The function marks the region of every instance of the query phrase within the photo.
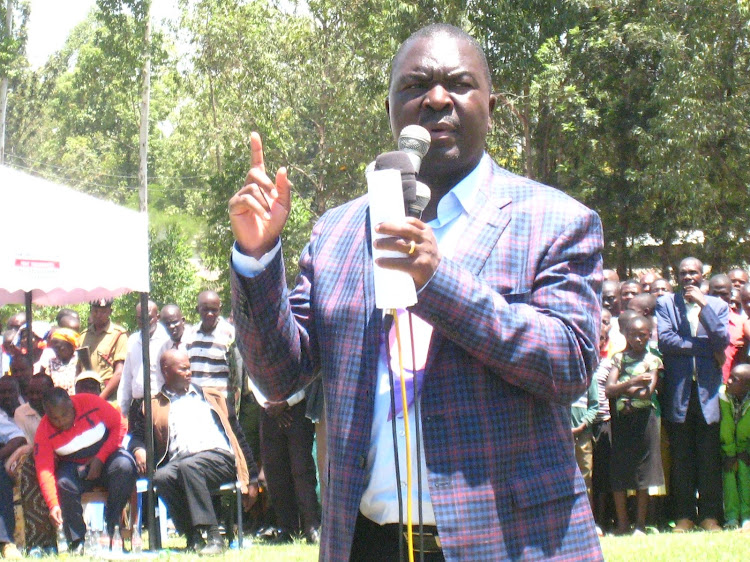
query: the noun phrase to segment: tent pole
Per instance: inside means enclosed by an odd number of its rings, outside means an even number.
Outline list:
[[[155,495],[153,487],[154,459],[153,424],[151,398],[152,394],[151,385],[149,347],[150,342],[149,327],[149,313],[148,308],[149,294],[143,291],[140,295],[140,317],[143,365],[143,378],[146,446],[147,460],[147,496],[148,500],[147,523],[149,534],[149,550],[155,550],[159,547],[154,515],[155,501]],[[159,522],[165,525],[167,522]]]
[[[33,343],[33,333],[31,324],[32,322],[32,291],[25,291],[25,310],[26,336],[27,340],[26,345],[28,356],[31,360],[33,364],[34,361],[34,356],[32,347]]]

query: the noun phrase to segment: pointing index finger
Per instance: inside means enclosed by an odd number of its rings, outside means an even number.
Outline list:
[[[265,174],[265,169],[262,140],[258,132],[253,131],[250,138],[251,152],[251,168],[259,168]]]

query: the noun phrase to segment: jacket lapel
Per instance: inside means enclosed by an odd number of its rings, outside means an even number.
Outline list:
[[[470,210],[468,224],[462,238],[461,248],[454,254],[453,261],[475,274],[479,274],[503,232],[511,220],[511,198],[506,196],[499,198],[490,193],[485,184],[478,192],[473,209]]]
[[[494,162],[485,180],[480,187],[474,202],[473,208],[468,211],[469,218],[466,229],[461,238],[461,244],[454,254],[452,260],[475,275],[479,274],[484,266],[502,234],[510,223],[512,212],[512,198],[508,195],[500,195],[493,192],[498,189],[495,184],[502,182],[502,178],[495,178]],[[444,339],[436,330],[433,335],[425,367],[425,373],[429,372]]]
[[[383,311],[376,307],[375,298],[373,262],[369,205],[365,213],[365,219],[363,223],[362,247],[361,251],[363,276],[362,281],[362,296],[364,327],[364,342],[362,362],[364,367],[363,372],[370,373],[377,373],[377,367],[380,349],[380,336],[383,329]],[[370,381],[370,392],[375,395],[378,376],[371,376]],[[370,400],[368,406],[364,411],[368,423],[371,423],[372,401]]]

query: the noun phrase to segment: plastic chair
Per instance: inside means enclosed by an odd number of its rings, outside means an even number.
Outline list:
[[[81,502],[84,512],[89,504],[95,504],[95,513],[90,518],[94,523],[94,527],[98,530],[104,529],[104,506],[107,502],[108,492],[106,488],[97,486],[90,491],[82,493]],[[128,520],[123,515],[122,520],[128,523],[129,529],[132,529],[139,517],[140,511],[140,505],[137,510],[134,508],[139,500],[136,487],[132,492],[129,502],[131,508]]]
[[[217,496],[221,497],[228,496],[233,497],[234,505],[234,513],[232,513],[232,506],[224,512],[224,525],[229,544],[231,543],[233,532],[233,526],[235,522],[238,528],[237,539],[237,543],[240,550],[243,546],[242,515],[242,499],[241,486],[239,481],[223,484],[218,488],[210,492],[212,496]],[[158,490],[154,486],[154,491],[158,501],[157,510],[158,517],[157,524],[159,531],[159,540],[158,549],[167,542],[167,527],[166,523],[168,515],[166,506],[162,500],[158,495]],[[141,520],[142,496],[147,490],[148,483],[146,478],[136,481],[136,489],[138,496],[138,525]]]
[[[223,484],[218,488],[211,491],[211,495],[222,497],[228,496],[233,497],[235,510],[233,515],[232,510],[231,501],[229,508],[224,514],[224,524],[228,541],[231,545],[233,524],[237,524],[237,544],[239,549],[243,549],[243,534],[242,511],[242,498],[241,485],[239,481]]]

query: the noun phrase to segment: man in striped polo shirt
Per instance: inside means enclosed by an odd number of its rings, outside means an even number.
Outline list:
[[[211,387],[222,391],[226,397],[236,404],[236,393],[240,386],[238,374],[234,373],[229,359],[230,353],[236,353],[232,348],[235,337],[235,331],[234,326],[220,316],[221,308],[220,296],[215,291],[204,291],[198,295],[197,311],[200,317],[200,323],[193,327],[190,333],[183,336],[183,340],[187,342],[187,350],[190,361],[192,376],[192,383],[202,387]]]

